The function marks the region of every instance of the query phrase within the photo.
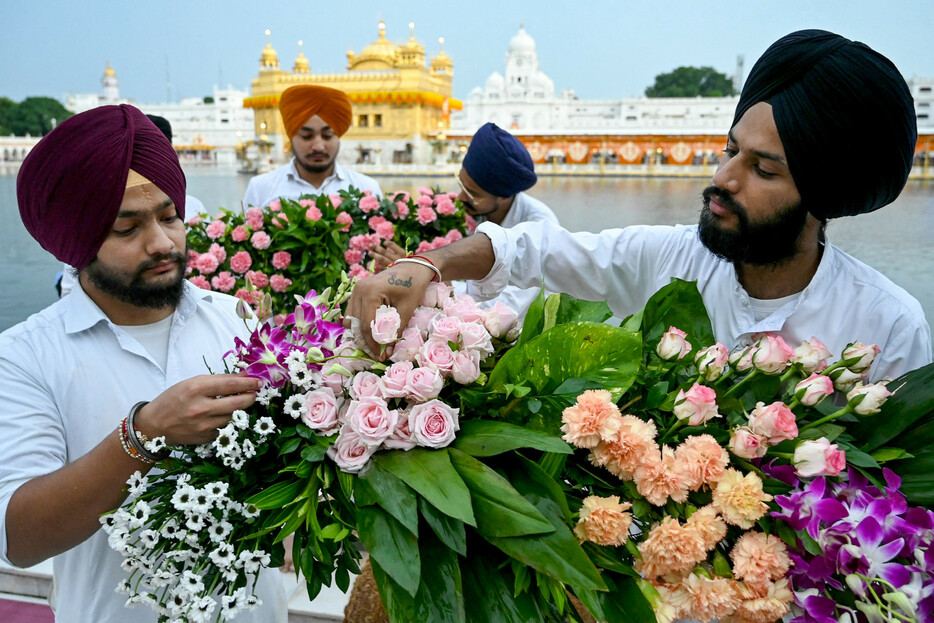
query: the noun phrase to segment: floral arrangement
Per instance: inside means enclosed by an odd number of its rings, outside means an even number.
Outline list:
[[[358,540],[366,549],[390,621],[562,621],[577,617],[569,596],[601,622],[668,621],[683,617],[741,623],[777,620],[793,610],[801,623],[863,611],[855,599],[826,610],[847,587],[878,612],[897,612],[891,620],[922,621],[932,584],[927,550],[933,538],[930,512],[906,506],[930,472],[911,474],[903,438],[929,441],[934,394],[930,366],[888,385],[863,382],[877,349],[853,343],[835,364],[816,338],[792,349],[776,335],[763,335],[753,346],[731,353],[715,340],[695,285],[675,280],[618,327],[603,323],[612,315],[606,305],[555,295],[534,302],[518,334],[514,313],[501,305],[487,310],[437,284],[404,329],[394,309],[381,308],[373,325],[374,338],[394,349],[384,364],[354,348],[354,336],[338,322],[350,285],[345,281],[335,290],[305,297],[280,324],[261,323],[247,342],[238,341],[229,357],[230,368],[267,380],[254,408],[236,414],[211,445],[177,449],[161,474],[132,480],[133,499],[106,519],[112,546],[126,556],[128,600],[150,604],[167,620],[223,620],[257,603],[253,591],[258,568],[282,563],[284,538],[293,535],[293,560],[304,576],[310,597],[334,581],[344,591],[359,568]],[[806,563],[823,572],[817,579],[797,573]],[[886,432],[871,423],[885,411]],[[846,545],[852,538],[865,545],[860,554]]]
[[[221,209],[218,215],[197,214],[188,221],[188,278],[198,287],[232,294],[248,302],[263,318],[270,312],[281,316],[289,310],[294,295],[302,295],[311,290],[321,291],[338,281],[343,270],[356,278],[368,277],[369,247],[383,240],[391,240],[416,253],[443,246],[461,238],[474,226],[452,193],[442,193],[421,186],[414,197],[407,192],[397,191],[380,198],[367,191],[350,190],[331,195],[305,195],[295,200],[279,199],[262,208],[252,207],[243,212]]]

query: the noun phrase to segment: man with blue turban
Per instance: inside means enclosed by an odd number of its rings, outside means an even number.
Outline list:
[[[721,162],[705,194],[698,226],[638,226],[595,233],[571,233],[547,223],[525,223],[507,230],[485,222],[474,236],[426,254],[447,279],[473,279],[472,288],[491,297],[507,286],[532,287],[544,281],[545,288],[589,300],[606,300],[615,315],[622,318],[640,309],[652,294],[675,278],[696,281],[718,340],[730,347],[747,346],[762,332],[778,333],[792,346],[817,335],[836,356],[853,340],[882,348],[870,373],[872,379],[891,378],[931,362],[931,331],[918,301],[882,275],[829,243],[825,230],[829,219],[871,212],[893,202],[907,181],[917,141],[916,116],[907,83],[889,59],[865,45],[822,30],[802,30],[779,39],[757,60],[743,89]],[[359,318],[366,330],[379,304],[394,304],[405,323],[435,273],[415,263],[404,263],[359,284],[346,313]],[[392,284],[413,283],[410,289]]]
[[[253,404],[260,381],[240,375],[209,374],[205,362],[220,370],[223,355],[245,331],[233,297],[196,288],[186,281],[185,178],[169,140],[144,114],[130,105],[100,107],[71,117],[43,138],[24,160],[17,179],[17,197],[24,226],[45,250],[78,270],[78,284],[71,294],[0,335],[0,561],[25,568],[52,557],[58,623],[154,623],[160,616],[149,608],[125,609],[126,599],[114,590],[130,577],[100,526],[100,516],[118,507],[127,496],[126,483],[135,472],[145,474],[161,456],[143,443],[160,436],[169,444],[202,444],[212,440],[234,411]],[[260,574],[256,592],[265,605],[236,621],[286,621],[287,607],[278,572]]]

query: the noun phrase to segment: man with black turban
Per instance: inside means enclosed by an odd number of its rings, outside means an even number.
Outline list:
[[[232,412],[252,405],[260,382],[247,376],[206,374],[205,360],[218,369],[223,355],[244,331],[233,297],[198,289],[183,279],[186,262],[184,215],[186,183],[175,152],[162,132],[135,107],[125,105],[101,107],[69,118],[41,140],[23,162],[16,184],[22,222],[39,244],[59,260],[78,268],[78,285],[70,295],[0,335],[0,559],[15,566],[30,566],[53,556],[58,623],[153,622],[159,617],[150,608],[124,609],[126,599],[113,589],[129,577],[100,527],[100,515],[118,507],[126,497],[126,482],[134,472],[146,473],[158,457],[142,443],[160,436],[169,444],[200,444],[210,441]],[[239,621],[286,621],[287,611],[280,579],[264,572],[257,592],[266,605]]]
[[[830,244],[825,237],[826,220],[873,211],[895,200],[907,180],[917,140],[915,113],[906,82],[888,59],[865,45],[825,31],[805,29],[777,40],[755,64],[742,92],[723,157],[705,195],[698,226],[638,226],[596,233],[571,233],[547,223],[526,223],[507,230],[485,222],[475,236],[426,254],[448,279],[475,279],[476,290],[492,298],[507,285],[531,287],[544,282],[546,288],[590,300],[606,300],[615,315],[622,318],[640,309],[651,295],[674,278],[696,281],[718,340],[731,347],[749,345],[760,332],[777,332],[792,346],[816,335],[838,356],[852,340],[880,346],[881,352],[871,371],[872,379],[891,378],[931,362],[931,332],[918,301],[884,276]],[[358,318],[366,329],[380,304],[395,304],[405,324],[435,272],[415,263],[403,263],[358,284],[347,313]],[[412,288],[392,284],[406,283],[411,276]]]
[[[337,164],[341,138],[352,125],[352,109],[350,99],[344,91],[317,85],[296,85],[285,90],[280,96],[279,107],[286,134],[290,138],[293,157],[287,164],[273,171],[256,176],[250,180],[243,201],[244,208],[265,206],[275,199],[284,198],[294,199],[307,194],[333,194],[352,187],[381,196],[380,185],[372,178]]]

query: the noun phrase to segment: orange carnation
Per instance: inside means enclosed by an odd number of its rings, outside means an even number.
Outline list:
[[[642,560],[636,562],[636,568],[645,578],[650,580],[669,573],[687,571],[693,568],[696,563],[706,558],[706,549],[700,535],[694,530],[682,525],[674,517],[667,517],[651,529],[646,539],[638,547]]]
[[[726,471],[713,490],[712,504],[721,514],[726,522],[744,529],[748,529],[767,512],[768,508],[765,502],[772,501],[772,496],[764,492],[762,482],[758,475],[752,472],[745,475],[732,468]]]
[[[722,618],[720,623],[774,623],[790,612],[789,603],[795,598],[788,586],[788,580],[784,578],[770,585],[764,590],[754,591],[747,585],[739,584],[743,600],[733,613]]]
[[[705,484],[712,484],[721,478],[729,462],[729,456],[726,450],[709,434],[688,437],[676,450],[676,458],[683,475],[687,488],[695,491]]]
[[[620,496],[611,496],[607,498],[602,498],[595,496],[589,496],[583,500],[583,505],[580,510],[578,522],[574,529],[575,534],[581,542],[586,541],[591,541],[599,545],[616,546],[624,544],[628,539],[632,516],[628,511],[632,507],[630,502],[620,503]]]
[[[564,409],[562,416],[562,424],[563,439],[573,445],[583,448],[592,448],[602,441],[609,441],[614,439],[621,426],[621,415],[619,409],[613,401],[610,392],[605,390],[587,390],[579,396],[575,405]]]
[[[704,543],[705,548],[708,550],[712,549],[726,536],[727,526],[713,506],[707,505],[696,511],[688,518],[685,525],[690,529],[695,530],[700,536]]]
[[[791,564],[785,544],[777,537],[758,532],[747,532],[736,543],[730,554],[733,564],[734,575],[744,580],[746,584],[756,589],[768,586],[769,580],[777,580],[784,577]]]
[[[654,440],[657,430],[654,422],[646,421],[631,415],[625,415],[620,418],[620,427],[614,439],[599,444],[592,450],[591,461],[596,465],[604,467],[622,480],[632,480],[636,469],[644,462],[647,453],[658,452],[658,447]]]
[[[737,587],[738,582],[720,577],[709,578],[694,574],[689,574],[674,591],[671,602],[681,612],[681,616],[702,621],[708,621],[718,619],[734,612],[741,602]]]
[[[649,503],[658,506],[664,505],[669,497],[678,502],[686,501],[688,493],[688,488],[676,459],[674,451],[669,446],[663,446],[660,453],[647,453],[644,457],[643,463],[635,470],[634,479],[638,491]]]

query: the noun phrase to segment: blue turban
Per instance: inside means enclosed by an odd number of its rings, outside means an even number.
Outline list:
[[[509,197],[532,187],[538,181],[530,154],[521,142],[509,133],[492,123],[486,123],[474,135],[462,164],[467,173],[480,188],[494,196]]]
[[[789,34],[771,45],[753,67],[743,89],[733,122],[733,127],[751,106],[763,101],[770,104],[792,177],[807,209],[818,218],[825,219],[871,212],[894,201],[907,182],[917,141],[916,117],[910,91],[904,79],[892,62],[864,44],[821,30],[803,30]]]

